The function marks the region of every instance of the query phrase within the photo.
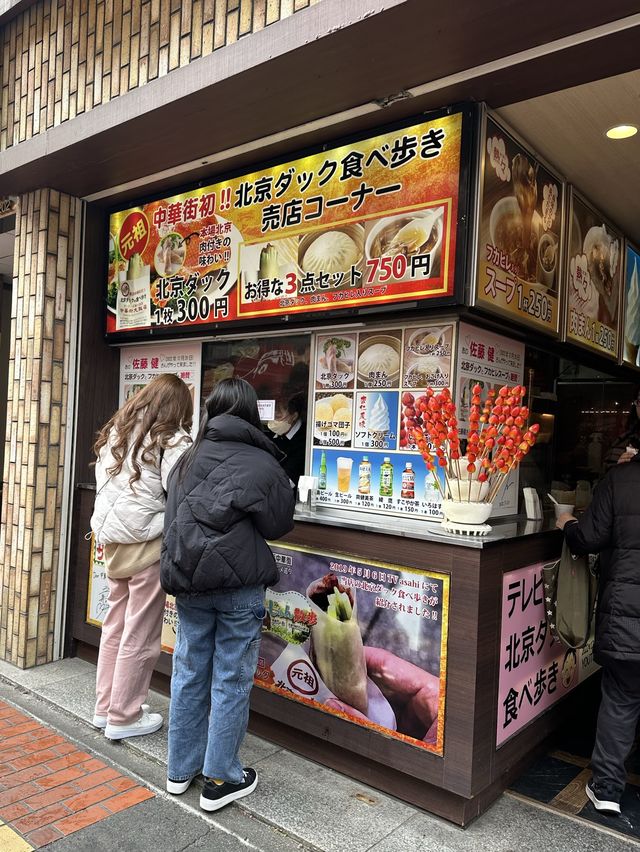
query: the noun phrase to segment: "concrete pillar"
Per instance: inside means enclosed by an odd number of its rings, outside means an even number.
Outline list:
[[[75,368],[71,348],[75,311],[72,301],[75,252],[81,249],[76,243],[76,228],[82,204],[76,199],[53,190],[43,189],[19,197],[16,226],[6,433],[0,537],[0,658],[25,668],[53,660],[66,453],[69,377]]]

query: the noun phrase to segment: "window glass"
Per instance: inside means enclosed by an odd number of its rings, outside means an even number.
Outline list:
[[[287,336],[269,336],[212,342],[203,345],[202,403],[207,398],[216,383],[226,378],[242,378],[253,386],[258,396],[262,420],[266,431],[286,457],[282,465],[294,483],[304,472],[306,457],[306,430],[311,336],[307,334]]]
[[[538,441],[521,466],[520,487],[534,487],[542,496],[551,493],[559,501],[582,508],[588,504],[594,486],[617,460],[627,446],[640,447],[640,422],[634,401],[638,397],[637,386],[599,370],[594,370],[575,361],[561,358],[539,349],[527,346],[525,364],[525,383],[531,390],[531,421],[541,425]]]

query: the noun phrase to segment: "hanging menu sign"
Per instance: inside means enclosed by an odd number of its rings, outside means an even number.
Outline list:
[[[559,287],[561,275],[562,243],[562,226],[564,219],[564,183],[489,116],[485,118],[483,161],[480,176],[480,210],[477,235],[476,304],[534,328],[556,334],[559,326]]]
[[[621,234],[615,229],[594,209],[580,198],[572,187],[569,219],[567,284],[566,339],[613,358],[618,358],[620,314],[620,293],[624,260],[622,253],[623,240]]]
[[[240,177],[115,213],[110,217],[107,332],[128,332],[160,327],[186,326],[239,319],[428,299],[453,295],[461,147],[462,113],[437,118]]]
[[[625,280],[623,299],[624,304],[623,323],[623,345],[622,358],[624,362],[636,367],[640,367],[640,252],[627,242],[626,247]]]
[[[440,496],[412,438],[413,427],[421,422],[426,387],[451,387],[455,329],[451,323],[321,335],[317,335],[313,409],[311,474],[318,477],[318,504],[425,517],[440,517]]]

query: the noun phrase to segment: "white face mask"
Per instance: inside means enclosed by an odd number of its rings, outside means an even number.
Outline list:
[[[267,423],[268,429],[278,436],[282,436],[287,434],[291,428],[291,425],[288,420],[272,420]]]

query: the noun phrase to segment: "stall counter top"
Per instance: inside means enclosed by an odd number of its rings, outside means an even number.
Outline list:
[[[534,521],[522,516],[490,520],[491,532],[484,536],[458,535],[445,532],[438,520],[430,521],[389,516],[383,519],[379,516],[362,512],[343,512],[324,508],[311,510],[298,503],[294,517],[295,521],[364,531],[369,532],[450,544],[476,549],[482,549],[509,539],[522,539],[532,536],[551,533],[561,536],[555,525],[554,513],[546,513],[542,520]],[[95,483],[80,483],[77,487],[84,490],[95,491]]]
[[[447,532],[443,529],[439,520],[407,519],[391,516],[384,519],[377,515],[357,512],[344,512],[322,508],[311,510],[299,504],[294,517],[295,522],[307,523],[362,530],[368,532],[430,541],[477,549],[482,549],[509,539],[522,539],[531,536],[550,533],[561,534],[555,527],[555,518],[553,513],[546,514],[542,520],[534,521],[522,516],[498,519],[488,522],[493,529],[485,536],[453,534]]]

